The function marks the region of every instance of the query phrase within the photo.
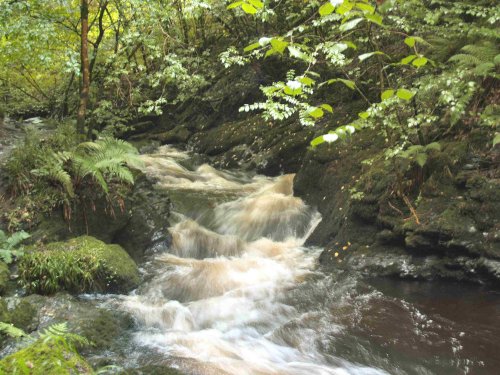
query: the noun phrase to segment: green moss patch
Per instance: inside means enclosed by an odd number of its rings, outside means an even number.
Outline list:
[[[0,374],[39,375],[56,374],[60,375],[73,374],[92,374],[93,370],[87,362],[74,350],[58,341],[46,343],[40,340],[24,349],[6,357],[0,361]]]
[[[136,264],[125,251],[118,245],[109,245],[90,236],[82,236],[63,242],[56,242],[43,245],[38,245],[27,250],[19,265],[19,271],[21,283],[30,293],[51,294],[64,290],[75,293],[90,292],[125,292],[137,287],[139,280],[139,274]]]
[[[0,261],[0,293],[4,293],[7,288],[10,272],[8,267],[4,262]]]

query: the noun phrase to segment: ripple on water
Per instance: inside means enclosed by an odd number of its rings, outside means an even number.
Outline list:
[[[487,364],[481,350],[470,350],[471,342],[481,345],[498,342],[499,329],[483,328],[484,339],[470,333],[479,325],[468,326],[426,299],[407,300],[407,293],[400,294],[379,283],[365,281],[355,271],[335,270],[326,275],[317,268],[317,259],[322,249],[304,246],[305,241],[320,220],[319,214],[293,195],[293,175],[271,178],[217,170],[208,165],[190,167],[189,154],[163,146],[156,154],[145,156],[146,172],[158,179],[159,187],[172,190],[171,198],[179,219],[170,229],[173,240],[168,252],[153,256],[146,265],[147,280],[135,293],[128,296],[108,297],[106,304],[129,312],[136,318],[137,327],[130,350],[130,367],[154,357],[154,362],[175,366],[188,373],[205,374],[438,374],[486,374]],[[500,300],[491,305],[500,309]]]

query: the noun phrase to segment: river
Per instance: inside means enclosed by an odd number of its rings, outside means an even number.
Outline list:
[[[142,267],[145,281],[139,289],[126,296],[101,296],[106,307],[129,312],[137,322],[125,349],[127,355],[122,366],[132,368],[139,363],[165,364],[189,374],[363,374],[495,374],[500,367],[500,294],[485,287],[444,282],[423,282],[378,278],[367,279],[353,272],[337,269],[322,270],[317,260],[322,248],[306,246],[307,239],[321,219],[318,212],[293,195],[293,174],[272,178],[236,171],[222,171],[196,161],[191,155],[165,145],[152,154],[143,156],[146,173],[157,180],[156,188],[169,190],[173,205],[170,231],[173,238],[169,246],[152,249],[148,260]]]

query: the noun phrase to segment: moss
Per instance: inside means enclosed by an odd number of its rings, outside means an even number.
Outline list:
[[[124,292],[137,287],[139,280],[139,274],[136,264],[124,250],[118,245],[109,245],[90,236],[82,236],[63,242],[56,242],[43,245],[36,245],[28,250],[18,265],[21,283],[28,291],[43,294],[50,294],[64,290],[77,293],[88,292],[101,292],[105,291],[118,292]]]
[[[5,299],[4,298],[0,298],[0,322],[4,322],[9,323],[10,321],[10,314],[9,312],[7,303]]]
[[[54,342],[46,343],[39,341],[5,358],[0,361],[0,373],[3,374],[35,375],[56,374],[60,375],[69,374],[92,374],[93,372],[90,366],[77,352],[60,342]]]
[[[0,261],[0,294],[5,292],[7,288],[7,285],[9,280],[10,272],[8,267],[4,262]]]
[[[90,317],[86,314],[86,319],[77,320],[77,327],[74,328],[76,332],[89,339],[92,343],[92,350],[100,349],[105,350],[109,348],[116,339],[123,340],[123,331],[127,326],[130,327],[134,325],[133,320],[131,317],[124,315],[118,315],[115,313],[104,309],[100,309]]]
[[[3,322],[12,324],[16,327],[28,332],[32,331],[36,328],[36,324],[34,323],[34,319],[36,315],[36,309],[28,302],[22,299],[15,302],[16,303],[9,302],[5,299],[0,299],[0,321]]]
[[[29,302],[24,300],[20,300],[10,312],[10,318],[9,322],[15,326],[29,332],[33,331],[36,327],[36,323],[34,323],[34,319],[37,313],[36,309]]]

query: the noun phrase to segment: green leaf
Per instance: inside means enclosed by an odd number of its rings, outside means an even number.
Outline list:
[[[335,9],[335,8],[328,0],[328,2],[322,5],[319,9],[319,13],[321,16],[325,16],[331,14]]]
[[[248,52],[258,48],[261,47],[260,43],[258,42],[251,44],[244,48],[244,52]]]
[[[404,43],[407,45],[411,48],[413,48],[415,46],[415,42],[416,42],[414,37],[407,37],[406,39],[405,37]]]
[[[493,147],[494,147],[498,144],[500,143],[500,133],[496,133],[495,137],[494,138],[492,144],[493,142]]]
[[[266,58],[276,53],[277,53],[274,49],[270,49],[266,52],[265,57]]]
[[[282,54],[288,45],[289,43],[280,39],[277,39],[273,38],[270,43],[271,43],[272,48],[279,53]]]
[[[359,55],[358,57],[360,61],[363,61],[375,55],[382,55],[387,56],[386,54],[380,51],[373,51],[375,52],[371,52]]]
[[[341,25],[339,28],[340,31],[346,31],[350,30],[354,28],[362,21],[363,21],[363,18],[355,18]]]
[[[349,88],[354,90],[356,86],[354,81],[343,79],[339,79],[337,80],[341,82]]]
[[[302,89],[301,88],[297,88],[295,89],[288,86],[285,86],[284,90],[285,94],[292,96],[294,96],[298,95],[302,93]]]
[[[496,65],[500,65],[500,54],[497,54],[494,58],[494,64]]]
[[[401,60],[401,64],[405,64],[406,65],[410,63],[418,57],[415,55],[410,55],[406,57]]]
[[[422,56],[423,57],[416,58],[418,59],[413,60],[412,65],[413,65],[418,68],[423,66],[427,64],[428,60],[428,59]]]
[[[229,5],[227,7],[228,10],[241,6],[243,3],[243,1],[239,1],[232,3]]]
[[[288,51],[289,49],[290,56],[301,59],[302,60],[307,61],[309,60],[309,56],[303,52],[298,48],[294,46],[288,46]]]
[[[371,116],[370,115],[369,113],[365,111],[366,112],[362,112],[357,115],[362,119],[367,119]]]
[[[414,95],[414,93],[406,89],[398,89],[396,95],[401,99],[408,101],[412,99]]]
[[[384,26],[383,23],[383,18],[381,15],[374,13],[376,14],[369,14],[365,15],[365,18],[371,22],[376,24],[380,26]]]
[[[364,3],[356,3],[356,7],[361,10],[368,13],[374,13],[375,11],[375,9],[372,5]]]
[[[298,79],[299,81],[300,82],[307,86],[312,86],[315,82],[314,80],[308,77],[302,77]]]
[[[344,41],[342,42],[348,46],[348,47],[353,49],[356,50],[357,50],[357,48],[356,44],[352,43],[354,42],[348,41]]]
[[[253,6],[258,9],[262,9],[264,6],[264,4],[259,0],[245,0],[247,1]]]
[[[347,1],[344,1],[343,3],[336,7],[336,13],[342,15],[352,10],[352,9],[354,5],[351,3]]]
[[[323,136],[319,136],[319,137],[314,138],[310,143],[312,147],[315,147],[325,142],[323,138]]]
[[[331,113],[333,113],[333,109],[332,106],[331,106],[328,104],[322,104],[321,107],[327,111]]]
[[[419,166],[423,168],[425,165],[427,161],[428,155],[424,153],[418,153],[415,158],[415,160]]]
[[[241,7],[245,13],[250,14],[255,14],[257,13],[257,9],[252,5],[248,3],[243,3],[241,6]]]
[[[381,98],[383,101],[389,99],[394,96],[395,90],[391,89],[389,89],[382,92],[381,97]]]
[[[0,332],[14,338],[18,338],[27,336],[27,334],[22,330],[16,327],[12,324],[4,323],[5,322],[0,322]]]
[[[324,112],[321,108],[317,107],[311,107],[306,113],[310,116],[316,119],[323,117],[324,113]]]
[[[351,89],[355,89],[356,87],[355,82],[349,80],[337,78],[338,79],[331,79],[325,82],[328,84],[332,84],[337,82],[341,82],[342,83],[346,86]]]

